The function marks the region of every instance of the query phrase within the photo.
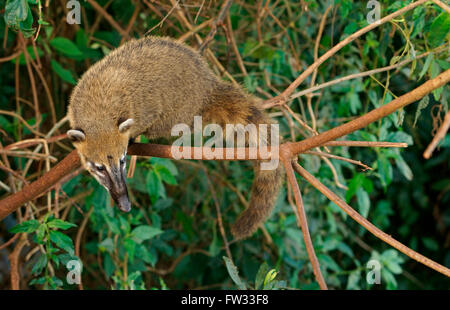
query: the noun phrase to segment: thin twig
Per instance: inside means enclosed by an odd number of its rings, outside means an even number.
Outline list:
[[[321,289],[327,289],[326,283],[322,275],[317,257],[314,250],[309,231],[306,216],[302,199],[297,180],[296,180],[293,168],[292,163],[289,158],[286,158],[282,161],[286,171],[287,179],[294,193],[296,203],[297,211],[296,213],[299,224],[300,225],[309,259],[310,259],[315,277]]]
[[[224,2],[217,17],[217,18],[212,24],[211,30],[205,38],[202,44],[199,49],[199,53],[203,53],[205,49],[213,39],[217,31],[217,27],[223,24],[224,19],[228,13],[229,8],[230,8],[233,1],[234,0],[226,0],[228,1]]]
[[[273,98],[266,101],[265,105],[266,107],[279,105],[286,102],[290,96],[295,90],[315,69],[345,46],[353,41],[357,38],[377,27],[411,10],[424,3],[429,0],[418,0],[381,19],[376,22],[372,23],[365,27],[359,30],[347,37],[325,53],[315,62],[306,69],[303,73],[298,76],[296,80],[289,85],[281,94]]]
[[[319,85],[314,86],[294,94],[289,97],[289,101],[299,97],[312,93],[316,91],[330,86],[335,85],[348,80],[360,78],[383,72],[388,71],[399,68],[409,63],[427,56],[431,53],[438,53],[448,49],[448,45],[444,43],[444,45],[437,48],[431,51],[426,52],[419,55],[412,59],[407,59],[400,62],[396,64],[388,66],[367,71],[353,74],[336,79]]]
[[[75,255],[78,257],[80,257],[80,249],[81,239],[86,226],[90,216],[92,214],[93,208],[92,206],[86,214],[85,214],[82,222],[79,228],[76,236],[75,249]],[[80,277],[79,289],[82,290],[83,290],[83,285]]]
[[[203,170],[204,170],[207,182],[210,189],[213,200],[216,208],[217,216],[217,220],[219,227],[220,232],[223,240],[226,252],[229,259],[233,262],[234,262],[229,246],[229,244],[228,240],[226,236],[225,230],[223,225],[222,216],[220,209],[220,204],[218,200],[216,192],[212,183],[209,177],[207,168],[203,165]]]
[[[344,161],[357,165],[361,166],[365,169],[363,170],[372,170],[372,168],[364,164],[360,161],[358,161],[351,159],[335,155],[323,152],[313,151],[308,151],[302,154],[308,154],[313,155],[322,156],[339,160]]]
[[[450,68],[433,79],[426,82],[415,89],[405,94],[378,108],[371,111],[364,115],[344,124],[317,135],[301,141],[293,143],[289,143],[289,142],[282,146],[284,150],[290,152],[292,155],[301,153],[348,134],[364,127],[420,99],[434,90],[450,82]]]
[[[382,240],[406,255],[427,266],[449,277],[450,277],[450,269],[435,262],[409,248],[396,240],[376,227],[352,208],[339,197],[308,172],[302,167],[296,163],[294,163],[294,169],[312,185],[328,198],[340,207],[340,208],[357,222],[378,238]]]
[[[429,159],[431,157],[432,153],[437,146],[440,141],[444,138],[450,126],[450,110],[446,115],[444,119],[444,121],[439,129],[436,133],[431,142],[428,146],[423,154],[423,155],[425,159]]]
[[[444,10],[449,14],[450,14],[450,7],[441,1],[439,0],[432,0],[433,2]]]
[[[326,18],[332,6],[329,6],[326,10],[322,17],[320,25],[314,48],[314,62],[316,62],[318,58],[319,47],[322,36],[323,31],[325,26]],[[312,94],[310,94],[307,98],[307,106],[309,114],[310,114],[312,125],[313,130],[316,130],[316,118],[314,112],[312,108]],[[310,83],[310,87],[313,87],[315,83],[317,74],[318,68],[315,68],[312,74],[311,80]]]
[[[118,31],[122,36],[129,37],[129,35],[115,20],[109,13],[107,13],[105,9],[101,6],[94,0],[87,0],[92,7],[110,23],[112,27]]]
[[[348,141],[341,140],[337,141],[330,141],[319,145],[322,146],[341,146],[360,147],[393,147],[404,148],[408,147],[408,143],[390,142],[366,141]]]

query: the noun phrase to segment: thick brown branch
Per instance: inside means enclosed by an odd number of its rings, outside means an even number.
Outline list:
[[[34,199],[45,192],[59,181],[73,169],[79,165],[80,160],[76,151],[73,151],[43,176],[34,182],[26,186],[20,191],[7,197],[0,201],[0,220],[2,220],[8,215],[27,202]]]
[[[306,151],[312,148],[319,146],[362,128],[375,121],[423,97],[432,91],[444,85],[450,81],[450,69],[441,74],[410,92],[402,96],[397,98],[389,103],[347,123],[317,135],[296,143],[288,142],[280,146],[280,152],[287,158],[291,158],[295,155]],[[79,158],[76,152],[72,152],[68,156],[42,177],[26,187],[21,191],[10,196],[0,201],[0,220],[1,220],[22,205],[27,202],[35,198],[40,194],[46,191],[79,164]],[[130,146],[128,155],[139,155],[172,158],[171,147],[167,146],[150,144],[136,144]],[[248,149],[246,149],[246,155],[243,159],[248,157]]]
[[[297,172],[329,199],[335,203],[345,212],[357,222],[374,235],[398,250],[406,255],[427,266],[449,277],[450,277],[450,269],[435,262],[409,248],[396,240],[376,227],[347,204],[338,196],[330,190],[302,167],[296,163],[294,163],[294,167]]]
[[[296,203],[297,211],[298,221],[300,225],[308,256],[311,262],[313,268],[313,272],[318,283],[321,289],[326,290],[327,286],[325,281],[320,270],[320,266],[316,255],[314,249],[310,235],[307,221],[303,203],[298,183],[295,177],[293,169],[292,164],[289,158],[283,158],[283,164],[285,168],[288,181],[291,186],[293,190]]]
[[[428,81],[415,89],[395,99],[389,103],[378,108],[356,119],[315,136],[309,138],[302,141],[293,143],[291,142],[286,143],[286,151],[291,152],[291,157],[297,154],[302,153],[313,148],[324,144],[362,128],[394,112],[399,109],[420,99],[434,90],[450,82],[450,68],[433,79]]]
[[[418,87],[412,91],[402,96],[397,98],[389,103],[347,123],[322,133],[299,142],[288,142],[280,146],[280,152],[285,156],[291,158],[296,154],[302,153],[313,148],[327,143],[338,138],[362,128],[375,121],[405,106],[418,100],[434,90],[444,85],[450,81],[450,69],[431,80]],[[1,220],[26,202],[32,200],[55,184],[72,169],[79,164],[79,159],[76,153],[72,152],[49,172],[39,179],[26,187],[21,191],[10,196],[0,201],[0,220]],[[172,158],[171,150],[171,146],[158,145],[152,144],[135,144],[130,146],[128,154],[131,155],[150,156]],[[248,159],[248,149],[246,149],[246,155],[241,159]]]

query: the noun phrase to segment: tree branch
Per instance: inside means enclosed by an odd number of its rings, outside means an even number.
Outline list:
[[[437,146],[440,141],[444,138],[447,132],[450,127],[450,110],[446,115],[443,123],[433,138],[431,142],[426,149],[423,155],[425,159],[429,159],[430,158],[432,153]]]
[[[288,142],[284,145],[285,151],[290,152],[292,157],[296,154],[302,153],[315,147],[319,146],[367,126],[371,123],[376,121],[396,111],[397,110],[422,98],[429,93],[438,88],[450,82],[450,68],[433,79],[426,82],[415,89],[395,99],[389,103],[369,112],[362,116],[349,122],[322,133],[299,142]]]
[[[296,163],[294,163],[294,169],[312,185],[328,198],[335,203],[345,212],[357,222],[378,238],[395,248],[406,255],[419,262],[449,277],[450,277],[450,269],[435,262],[409,248],[396,240],[376,227],[347,204],[338,196],[330,190],[302,167]]]
[[[311,262],[313,268],[313,272],[318,283],[321,289],[326,290],[327,286],[325,281],[322,275],[317,257],[314,250],[309,231],[306,216],[299,186],[294,173],[293,168],[293,164],[289,158],[284,158],[283,162],[286,172],[288,181],[291,186],[294,193],[294,197],[296,202],[297,211],[296,213],[299,224],[300,225],[308,256]]]
[[[413,9],[418,6],[424,3],[429,0],[418,0],[387,16],[357,31],[346,38],[329,50],[319,58],[302,73],[298,76],[296,80],[290,84],[288,88],[287,88],[279,95],[266,101],[264,105],[265,108],[282,104],[286,102],[288,98],[295,90],[309,75],[313,73],[315,69],[345,46],[364,34],[381,25],[408,11]]]

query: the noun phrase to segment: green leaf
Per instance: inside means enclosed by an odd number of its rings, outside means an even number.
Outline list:
[[[30,233],[36,231],[40,225],[40,224],[37,220],[33,219],[21,223],[17,225],[10,229],[10,232],[13,233]]]
[[[146,183],[148,194],[152,197],[152,201],[157,199],[159,197],[159,193],[160,185],[159,186],[160,180],[157,174],[153,171],[151,171],[147,173],[146,179]]]
[[[32,28],[33,22],[33,16],[30,8],[28,5],[28,11],[26,19],[23,21],[19,22],[19,26],[20,30],[26,39],[32,36],[35,32],[35,28],[33,26]]]
[[[102,241],[102,242],[98,244],[98,247],[101,252],[107,251],[107,252],[111,253],[113,252],[115,248],[113,239],[111,238],[107,238]]]
[[[40,273],[46,266],[48,261],[47,262],[47,257],[46,255],[41,253],[38,259],[34,265],[32,269],[32,274],[36,275]]]
[[[49,228],[55,228],[64,230],[68,229],[72,227],[76,227],[78,225],[68,222],[64,221],[60,219],[54,219],[50,221],[47,224]]]
[[[50,231],[50,240],[58,247],[64,250],[73,256],[74,252],[74,247],[72,239],[68,236],[61,232],[57,231]]]
[[[142,243],[144,241],[152,238],[164,232],[161,229],[157,228],[147,225],[141,225],[132,230],[131,234],[134,241],[138,243]]]
[[[5,9],[5,13],[4,18],[7,25],[12,28],[16,30],[20,29],[19,28],[19,23],[26,20],[27,16],[28,16],[29,8],[27,3],[26,0],[8,0],[6,3]]]
[[[110,218],[106,215],[104,213],[104,217],[108,227],[114,234],[116,234],[120,235],[121,233],[120,226],[119,228],[118,220],[115,218]]]
[[[412,136],[403,131],[396,131],[398,132],[389,133],[386,139],[389,141],[393,142],[408,143],[406,144],[411,145],[413,144],[413,140]]]
[[[400,265],[397,262],[389,260],[384,262],[386,263],[385,264],[388,269],[394,274],[398,274],[402,273],[402,269]]]
[[[265,276],[268,272],[269,271],[269,267],[267,263],[265,261],[260,267],[257,273],[255,280],[255,290],[261,289],[262,286],[264,282]]]
[[[154,165],[160,165],[166,167],[170,171],[172,175],[176,176],[178,175],[178,171],[176,166],[173,162],[172,160],[165,158],[152,157],[150,160],[150,162]]]
[[[156,263],[158,258],[156,253],[157,252],[152,249],[147,249],[147,247],[143,245],[137,244],[136,255],[145,262],[151,265],[151,266],[155,266]]]
[[[380,154],[380,156],[377,161],[379,176],[380,174],[380,179],[382,184],[385,188],[390,184],[393,178],[393,171],[392,166],[389,160],[384,154]]]
[[[438,17],[434,19],[433,23],[431,25],[428,37],[429,42],[432,47],[436,47],[442,44],[448,34],[449,34],[450,30],[450,14],[446,13],[447,12],[442,12]]]
[[[76,85],[76,81],[73,76],[71,72],[68,70],[63,68],[56,60],[52,59],[51,62],[51,66],[52,68],[59,77],[63,80],[71,84]]]
[[[278,274],[275,269],[271,269],[266,275],[264,281],[264,289],[271,289],[272,287],[272,285],[271,284],[277,275]]]
[[[81,28],[76,32],[75,41],[77,45],[77,46],[82,47],[87,47],[89,40],[88,36],[86,34],[85,30]]]
[[[328,255],[324,254],[318,254],[317,256],[319,260],[323,266],[335,272],[340,272],[341,270],[341,269],[337,263]]]
[[[358,189],[356,192],[357,200],[359,208],[359,211],[363,217],[367,218],[369,212],[370,206],[370,200],[369,196],[366,191],[362,188],[358,188]]]
[[[221,249],[220,242],[217,236],[217,229],[214,221],[213,224],[213,237],[211,242],[209,246],[209,250],[208,251],[211,257],[217,256],[220,253]]]
[[[46,231],[46,224],[40,224],[39,228],[36,231],[36,235],[37,241],[39,244],[43,244]]]
[[[349,94],[349,99],[350,109],[353,114],[356,114],[357,112],[361,107],[361,102],[358,94],[354,92],[353,92]]]
[[[440,67],[442,68],[440,69],[446,70],[450,69],[450,62],[440,59],[435,59],[435,61],[439,66]]]
[[[120,227],[122,231],[126,234],[128,234],[129,233],[131,228],[129,223],[127,219],[126,219],[122,216],[120,216],[119,219]]]
[[[66,38],[62,37],[56,37],[50,41],[50,45],[58,52],[64,55],[71,57],[79,57],[83,55],[83,54],[80,50],[73,42]]]
[[[63,286],[63,284],[62,280],[54,276],[50,280],[51,284],[53,284],[53,288],[55,288]]]
[[[354,254],[352,250],[347,244],[343,242],[339,242],[337,249],[346,254],[350,257],[354,257]]]
[[[41,285],[45,283],[46,281],[46,277],[40,277],[38,278],[32,279],[29,283],[30,287],[32,285]]]
[[[388,269],[384,268],[382,270],[382,277],[386,283],[387,285],[387,289],[396,289],[397,287],[397,283],[395,277]]]
[[[421,99],[418,105],[415,115],[415,119],[413,125],[414,128],[415,126],[417,121],[421,113],[421,111],[427,107],[429,103],[429,96],[427,95]]]
[[[351,272],[348,278],[346,290],[354,289],[359,289],[359,288],[358,284],[361,278],[361,272],[360,270],[356,270],[352,272]]]
[[[436,251],[439,250],[439,245],[435,240],[428,237],[424,237],[423,236],[422,241],[426,248],[432,251]]]
[[[411,181],[413,178],[413,173],[411,169],[405,161],[401,156],[399,156],[396,158],[396,162],[397,166],[408,181]]]
[[[362,185],[365,178],[365,176],[361,173],[356,173],[353,177],[351,181],[349,183],[348,188],[345,195],[346,201],[349,203],[352,198],[356,193],[356,192]]]
[[[125,249],[128,254],[128,259],[129,257],[130,262],[133,262],[137,244],[133,239],[129,238],[125,238],[123,242],[124,246]]]
[[[110,255],[108,254],[107,253],[104,257],[104,260],[103,267],[105,271],[106,276],[109,278],[113,275],[114,271],[116,268],[112,259]]]
[[[237,268],[229,258],[224,256],[223,258],[225,262],[227,270],[230,276],[233,281],[238,287],[238,288],[242,290],[246,290],[246,286],[239,276]]]
[[[177,182],[174,176],[169,170],[169,169],[163,166],[159,165],[155,167],[156,172],[160,175],[162,180],[168,184],[173,185],[177,185]]]
[[[351,21],[345,27],[343,31],[344,34],[349,35],[355,32],[358,28],[357,22]],[[348,36],[342,36],[341,39],[342,39]]]

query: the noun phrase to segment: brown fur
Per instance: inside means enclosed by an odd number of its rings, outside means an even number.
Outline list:
[[[90,68],[82,77],[75,88],[70,99],[68,114],[72,128],[82,130],[86,136],[86,141],[75,143],[84,164],[87,159],[96,163],[107,164],[109,155],[116,161],[127,148],[128,140],[142,134],[150,138],[170,137],[171,128],[178,123],[193,124],[194,116],[201,115],[207,123],[227,124],[270,123],[268,117],[257,106],[255,98],[241,89],[218,78],[212,71],[198,52],[185,45],[168,38],[148,37],[138,40],[133,40],[118,48]],[[253,233],[261,222],[266,219],[273,207],[281,181],[281,168],[273,170],[261,171],[259,165],[255,165],[255,178],[252,187],[249,208],[242,213],[232,228],[233,235],[238,239],[246,237]],[[136,121],[126,133],[118,132],[118,123],[131,117]]]

